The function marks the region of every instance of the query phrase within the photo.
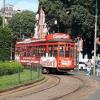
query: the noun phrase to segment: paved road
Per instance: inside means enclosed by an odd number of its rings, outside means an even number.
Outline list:
[[[87,97],[86,100],[100,100],[100,89],[97,89],[95,93]],[[100,78],[95,76],[91,76],[92,78],[99,82],[100,85]]]
[[[6,95],[2,95],[0,99],[1,100],[54,100],[52,99],[57,100],[85,100],[84,97],[85,96],[90,95],[91,93],[91,91],[95,91],[96,90],[98,85],[96,81],[92,80],[94,79],[98,81],[100,80],[96,77],[91,77],[85,76],[85,74],[81,72],[77,71],[79,72],[71,72],[72,75],[58,75],[56,76],[60,78],[60,82],[58,78],[51,78],[53,77],[48,78],[48,81],[43,84],[38,85],[32,88],[30,88],[26,90],[20,91],[10,94]],[[64,94],[68,94],[75,89],[81,85],[84,84],[82,88],[81,88],[76,92],[69,95],[66,95]],[[96,99],[91,99],[90,97],[92,96],[90,96],[86,98],[86,100],[100,100],[100,99],[97,99],[97,96]],[[60,96],[64,96],[62,95],[65,95],[65,96],[59,99],[53,99]],[[82,80],[84,81],[80,81],[80,79]],[[54,86],[51,88],[49,87]],[[73,78],[76,77],[78,78]],[[56,83],[57,85],[54,84]]]
[[[67,94],[75,90],[79,87],[81,87],[79,86],[83,83],[78,79],[73,77],[69,77],[64,75],[59,75],[61,76],[57,76],[60,78],[60,82],[56,83],[58,84],[54,86],[51,88],[45,89],[42,91],[38,90],[43,88],[43,86],[40,86],[38,89],[38,86],[33,88],[32,92],[29,91],[31,90],[27,90],[31,93],[25,94],[26,93],[19,95],[21,94],[16,94],[18,95],[13,98],[6,99],[9,100],[53,100],[53,99],[63,95],[63,94]],[[49,84],[48,88],[50,86],[52,81],[49,83],[47,84]],[[60,99],[63,100],[67,100],[65,99]],[[53,81],[55,81],[54,79]],[[38,91],[40,92],[37,92]]]
[[[88,96],[87,96],[85,100],[100,100],[100,77],[94,76],[93,75],[89,77],[92,78],[92,79],[97,81],[99,84],[99,89],[98,89],[92,94]],[[78,71],[74,73],[78,75],[80,74],[80,73],[84,75],[87,73]]]

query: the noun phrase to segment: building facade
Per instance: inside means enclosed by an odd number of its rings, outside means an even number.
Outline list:
[[[3,16],[4,14],[5,18],[5,23],[7,24],[9,19],[14,15],[17,13],[22,12],[19,10],[14,10],[14,6],[9,4],[8,4],[4,6],[6,7],[5,8],[1,8],[0,11],[0,16]]]

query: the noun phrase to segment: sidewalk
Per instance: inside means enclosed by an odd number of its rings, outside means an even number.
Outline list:
[[[99,90],[95,90],[97,91],[93,94],[87,97],[85,100],[100,100],[100,89],[97,89]],[[92,78],[100,83],[100,77],[95,76],[91,76]]]
[[[100,100],[100,89],[97,89],[95,93],[88,96],[87,96],[85,100]],[[100,77],[92,75],[90,77],[94,80],[98,81],[100,85]],[[76,75],[82,74],[85,75],[86,74],[83,70],[82,72],[77,70],[74,72]]]

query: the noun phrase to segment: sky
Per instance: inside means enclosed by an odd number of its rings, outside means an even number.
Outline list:
[[[6,2],[6,4],[10,4],[14,5],[14,9],[17,10],[30,10],[36,12],[37,12],[38,8],[38,0],[5,0]],[[3,6],[3,0],[0,0],[0,8],[4,7]]]

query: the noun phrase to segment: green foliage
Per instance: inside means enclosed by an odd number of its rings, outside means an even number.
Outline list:
[[[9,60],[10,59],[11,49],[11,43],[13,38],[13,34],[10,28],[6,27],[4,28],[0,28],[0,60]]]
[[[2,17],[0,15],[0,27],[2,24]]]
[[[55,23],[54,22],[56,18],[57,22],[59,24],[58,28],[60,25],[60,29],[63,31],[61,32],[65,32],[64,24],[65,26],[66,24],[66,19],[68,18],[68,14],[67,13],[64,5],[62,1],[60,0],[40,0],[40,6],[41,4],[46,14],[46,21],[48,25],[51,29],[52,31],[54,29],[54,32],[56,30]],[[61,27],[61,25],[62,26],[62,30]],[[55,27],[55,29],[53,28]]]
[[[71,27],[72,33],[80,34],[84,33],[84,34],[89,32],[91,28],[92,30],[94,21],[93,17],[89,12],[89,11],[82,6],[78,5],[73,5],[75,6],[72,6],[71,14],[69,15],[70,19],[70,23],[69,23]]]
[[[23,69],[21,64],[17,62],[10,62],[6,61],[4,62],[0,62],[0,76],[4,75],[8,75],[12,74],[17,73],[20,68],[21,72]]]
[[[39,0],[40,2],[40,6],[42,6],[45,11],[46,15],[46,21],[48,25],[49,27],[50,25],[50,27],[53,32],[56,28],[57,27],[53,28],[54,26],[54,20],[57,19],[60,32],[70,32],[77,35],[77,34],[81,34],[85,35],[90,33],[94,33],[95,18],[94,18],[96,6],[96,0]],[[100,19],[99,17],[100,13],[100,0],[97,0],[98,6],[98,19]],[[100,20],[98,20],[98,32],[100,28]]]
[[[33,33],[34,35],[34,26],[35,14],[33,12],[29,11],[24,11],[20,13],[18,13],[12,17],[10,21],[9,20],[9,25],[12,29],[15,34],[13,35],[17,35],[15,36],[22,38],[23,35],[27,37],[30,37]]]
[[[20,73],[21,78],[20,79],[20,83],[19,80],[18,73],[10,75],[8,75],[0,76],[0,91],[7,89],[16,87],[21,86],[26,84],[31,83],[35,81],[37,81],[45,78],[43,77],[45,76],[40,75],[42,76],[39,77],[37,72],[34,70],[32,72],[32,80],[30,80],[30,70],[28,70],[24,69],[23,72]]]

